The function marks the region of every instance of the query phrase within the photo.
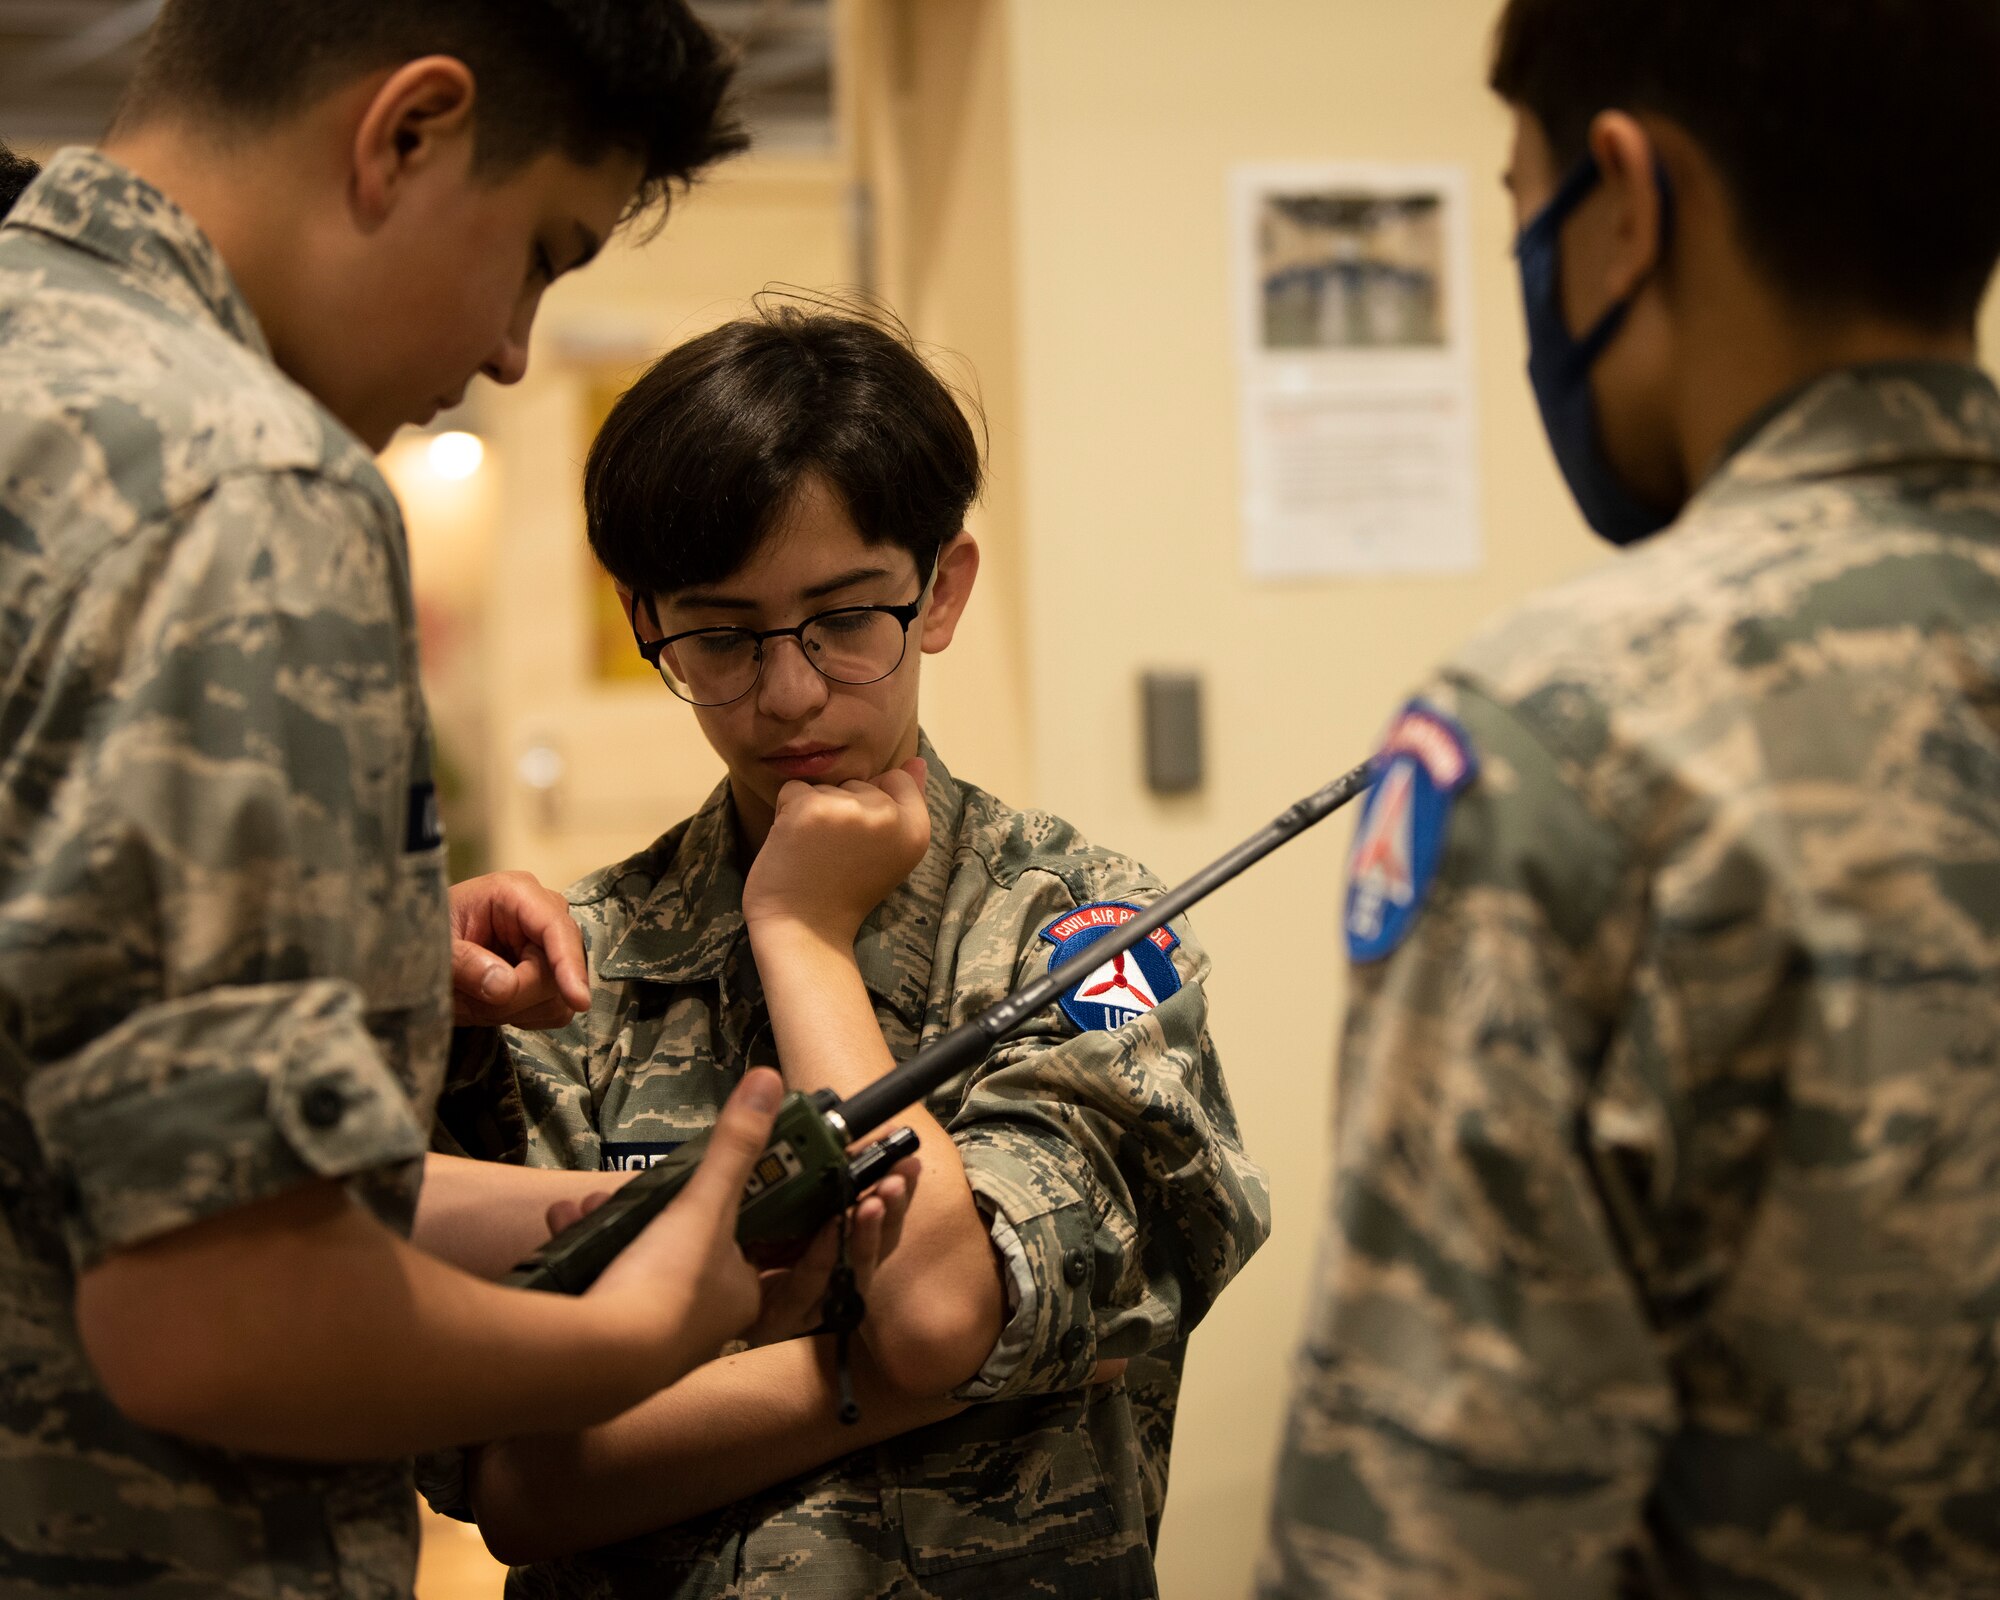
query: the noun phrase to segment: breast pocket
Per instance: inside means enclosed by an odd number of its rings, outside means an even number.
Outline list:
[[[905,1444],[927,1446],[895,1464],[895,1498],[910,1565],[929,1595],[943,1597],[1025,1593],[1088,1596],[1094,1600],[1153,1593],[1150,1555],[1140,1528],[1122,1540],[1113,1498],[1084,1419],[1086,1395],[1075,1392],[974,1408],[952,1423],[908,1437]]]

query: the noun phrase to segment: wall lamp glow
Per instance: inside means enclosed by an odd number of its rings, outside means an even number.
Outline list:
[[[475,434],[463,431],[452,431],[437,435],[428,443],[427,460],[430,469],[437,477],[448,480],[465,480],[477,473],[483,463],[485,450],[482,440]]]

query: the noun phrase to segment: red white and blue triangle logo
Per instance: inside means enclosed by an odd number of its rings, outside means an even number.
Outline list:
[[[1399,945],[1415,922],[1441,860],[1455,796],[1477,776],[1478,764],[1468,736],[1456,721],[1422,701],[1413,701],[1400,714],[1376,759],[1377,776],[1358,827],[1350,862],[1345,925],[1351,960],[1365,962],[1382,959]]]
[[[1110,1031],[1142,1018],[1181,989],[1182,979],[1170,956],[1180,941],[1169,927],[1155,931],[1129,951],[1111,957],[1061,996],[1061,1008],[1082,1030]],[[1138,907],[1122,902],[1098,902],[1077,908],[1040,930],[1040,937],[1055,946],[1048,963],[1051,971],[1138,915]]]

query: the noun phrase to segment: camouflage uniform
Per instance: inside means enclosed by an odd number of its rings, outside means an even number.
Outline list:
[[[1151,1551],[1165,1495],[1169,1447],[1185,1337],[1268,1232],[1268,1189],[1241,1147],[1235,1117],[1205,1025],[1205,954],[1186,936],[1173,955],[1183,986],[1116,1031],[1081,1031],[1054,1007],[927,1104],[952,1135],[1013,1280],[1012,1313],[994,1358],[963,1394],[986,1403],[705,1516],[618,1546],[515,1572],[510,1596],[841,1597],[1043,1596],[1098,1600],[1155,1594]],[[777,1064],[768,1014],[743,923],[733,810],[725,783],[698,814],[640,854],[585,879],[569,893],[590,954],[594,1006],[560,1034],[507,1033],[534,1165],[588,1169],[641,1163],[706,1128],[745,1069]],[[856,950],[886,1041],[899,1060],[1047,969],[1054,949],[1040,932],[1082,904],[1150,899],[1161,886],[1132,862],[1086,845],[1068,825],[955,782],[927,748],[933,842],[917,870],[867,921]],[[1133,1358],[1122,1384],[1084,1388],[1098,1360]]]
[[[304,1466],[235,1456],[140,1429],[117,1413],[89,1370],[72,1319],[78,1275],[109,1253],[317,1178],[340,1177],[383,1221],[406,1231],[450,1026],[445,877],[428,806],[428,757],[403,536],[395,502],[362,446],[281,373],[214,248],[165,197],[100,155],[70,150],[57,158],[0,231],[0,1191],[0,1596],[375,1597],[409,1594],[416,1548],[408,1465]]]
[[[1668,534],[1502,620],[1425,693],[1468,732],[1483,769],[1459,800],[1430,900],[1400,949],[1356,971],[1337,1094],[1332,1202],[1280,1468],[1262,1594],[1559,1598],[1621,1594],[1816,1597],[2000,1595],[2000,586],[2000,393],[1971,367],[1913,363],[1831,374],[1766,411]]]

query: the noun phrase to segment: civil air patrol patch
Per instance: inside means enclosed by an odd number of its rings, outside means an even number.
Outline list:
[[[1180,990],[1182,980],[1169,955],[1181,942],[1169,927],[1156,930],[1129,951],[1116,956],[1061,995],[1060,1007],[1081,1030],[1111,1031],[1141,1017]],[[1099,902],[1079,907],[1042,929],[1039,936],[1054,945],[1048,968],[1054,970],[1139,914],[1141,908],[1121,902]]]
[[[1375,761],[1376,775],[1358,826],[1352,852],[1344,920],[1350,958],[1358,964],[1380,960],[1396,949],[1416,922],[1440,863],[1455,797],[1478,775],[1478,761],[1468,736],[1456,721],[1423,701],[1412,701],[1397,717]]]

